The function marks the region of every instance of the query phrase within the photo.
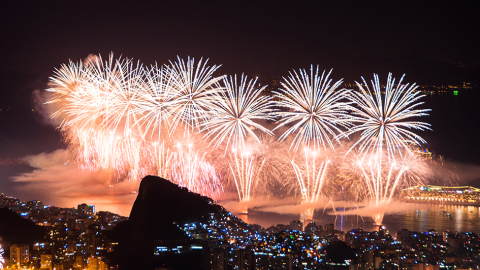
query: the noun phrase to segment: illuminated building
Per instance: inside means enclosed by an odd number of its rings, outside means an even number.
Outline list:
[[[31,211],[36,210],[43,209],[43,204],[42,202],[37,200],[32,200],[34,201],[28,201],[26,205],[27,205],[28,210]]]
[[[292,254],[284,254],[282,253],[278,254],[262,252],[255,252],[255,269],[261,270],[274,269],[285,269],[289,270],[293,269],[292,258]]]
[[[225,249],[221,248],[216,248],[209,253],[209,269],[212,270],[220,270],[227,269],[226,262],[226,253]]]
[[[253,253],[251,250],[245,249],[237,249],[232,251],[230,264],[232,269],[250,270],[254,266],[252,265],[253,261]]]
[[[91,217],[90,218],[94,216],[95,210],[95,206],[93,205],[88,205],[84,203],[85,204],[82,204],[78,205],[77,210],[79,215],[83,215]]]
[[[89,257],[87,261],[87,269],[90,270],[106,270],[108,269],[105,263],[99,259],[94,257]]]
[[[40,262],[41,268],[43,268],[51,270],[53,269],[53,255],[49,254],[41,254],[41,257]]]
[[[25,244],[26,245],[12,245],[10,248],[10,262],[15,265],[23,265],[29,262],[29,246]]]
[[[75,258],[75,265],[74,263],[75,268],[80,269],[84,269],[86,266],[86,260],[84,256],[80,255],[76,255]]]

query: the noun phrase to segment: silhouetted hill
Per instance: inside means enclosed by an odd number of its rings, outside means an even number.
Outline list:
[[[162,178],[153,176],[147,176],[142,181],[128,221],[122,222],[116,226],[109,237],[119,243],[112,257],[113,262],[120,265],[121,269],[150,269],[155,240],[176,240],[187,239],[187,236],[178,228],[176,224],[207,222],[211,212],[219,214],[224,211],[222,207],[213,203],[211,199],[202,196],[198,194],[189,192],[186,188],[182,188]]]
[[[44,237],[48,231],[43,227],[39,226],[30,221],[23,218],[18,214],[12,211],[7,208],[0,208],[0,243],[4,246],[5,252],[4,258],[9,258],[10,249],[10,245],[17,244],[29,244],[31,250],[34,243],[40,242],[44,241]]]

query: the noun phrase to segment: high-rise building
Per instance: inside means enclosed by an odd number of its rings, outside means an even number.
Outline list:
[[[51,270],[53,269],[53,255],[49,254],[41,254],[41,258],[40,262],[41,268],[43,268]]]
[[[32,200],[34,201],[29,201],[27,202],[27,206],[28,210],[32,211],[35,210],[43,209],[43,204],[42,202],[37,200]]]
[[[88,258],[87,263],[87,269],[90,270],[98,270],[98,259],[93,257],[89,257],[91,258]]]
[[[78,205],[77,210],[78,214],[81,215],[85,215],[91,217],[93,217],[95,213],[95,206],[93,205],[88,205],[84,203],[85,204],[82,204]]]
[[[252,250],[248,249],[236,249],[238,250],[233,250],[231,254],[231,259],[230,264],[232,269],[245,270],[251,270],[253,266],[253,254]]]
[[[84,269],[86,266],[86,260],[84,256],[80,255],[76,255],[75,258],[75,264],[74,264],[76,269]]]
[[[227,268],[226,265],[226,253],[225,249],[221,248],[217,248],[212,250],[211,250],[209,254],[209,262],[210,270],[223,270]]]
[[[291,220],[290,226],[290,230],[302,231],[303,225],[301,221],[297,220],[293,220],[292,222]]]
[[[22,265],[29,262],[29,246],[25,244],[26,245],[12,245],[10,248],[10,262],[15,265]]]
[[[325,231],[327,235],[333,233],[333,232],[335,229],[335,227],[333,223],[329,223],[331,224],[326,224],[324,228]]]

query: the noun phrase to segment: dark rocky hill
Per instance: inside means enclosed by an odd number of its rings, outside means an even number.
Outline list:
[[[186,240],[187,236],[178,228],[176,224],[207,222],[211,212],[212,213],[220,214],[224,210],[221,206],[214,204],[212,200],[195,193],[189,192],[186,188],[182,188],[162,178],[153,176],[147,176],[142,181],[128,221],[123,222],[117,225],[109,237],[114,241],[118,241],[118,245],[113,255],[110,259],[122,269],[153,269],[152,260],[155,240]]]

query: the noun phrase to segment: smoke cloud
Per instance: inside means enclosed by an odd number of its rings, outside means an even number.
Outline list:
[[[56,110],[56,106],[53,104],[47,104],[45,103],[51,100],[52,93],[47,91],[41,91],[37,89],[32,92],[32,98],[34,106],[34,109],[40,116],[41,121],[56,128],[60,125],[62,120],[59,118],[51,118],[51,116]]]
[[[132,192],[138,188],[138,183],[125,181],[111,183],[109,173],[105,171],[94,171],[84,170],[78,167],[76,163],[71,160],[73,156],[71,152],[62,148],[51,153],[42,153],[38,155],[25,157],[24,159],[30,166],[35,168],[34,172],[27,173],[14,177],[13,181],[24,183],[19,188],[23,194],[30,198],[34,198],[40,200],[45,204],[49,204],[61,207],[75,207],[79,204],[84,203],[93,204],[97,206],[96,210],[104,210],[128,216],[137,194]]]

